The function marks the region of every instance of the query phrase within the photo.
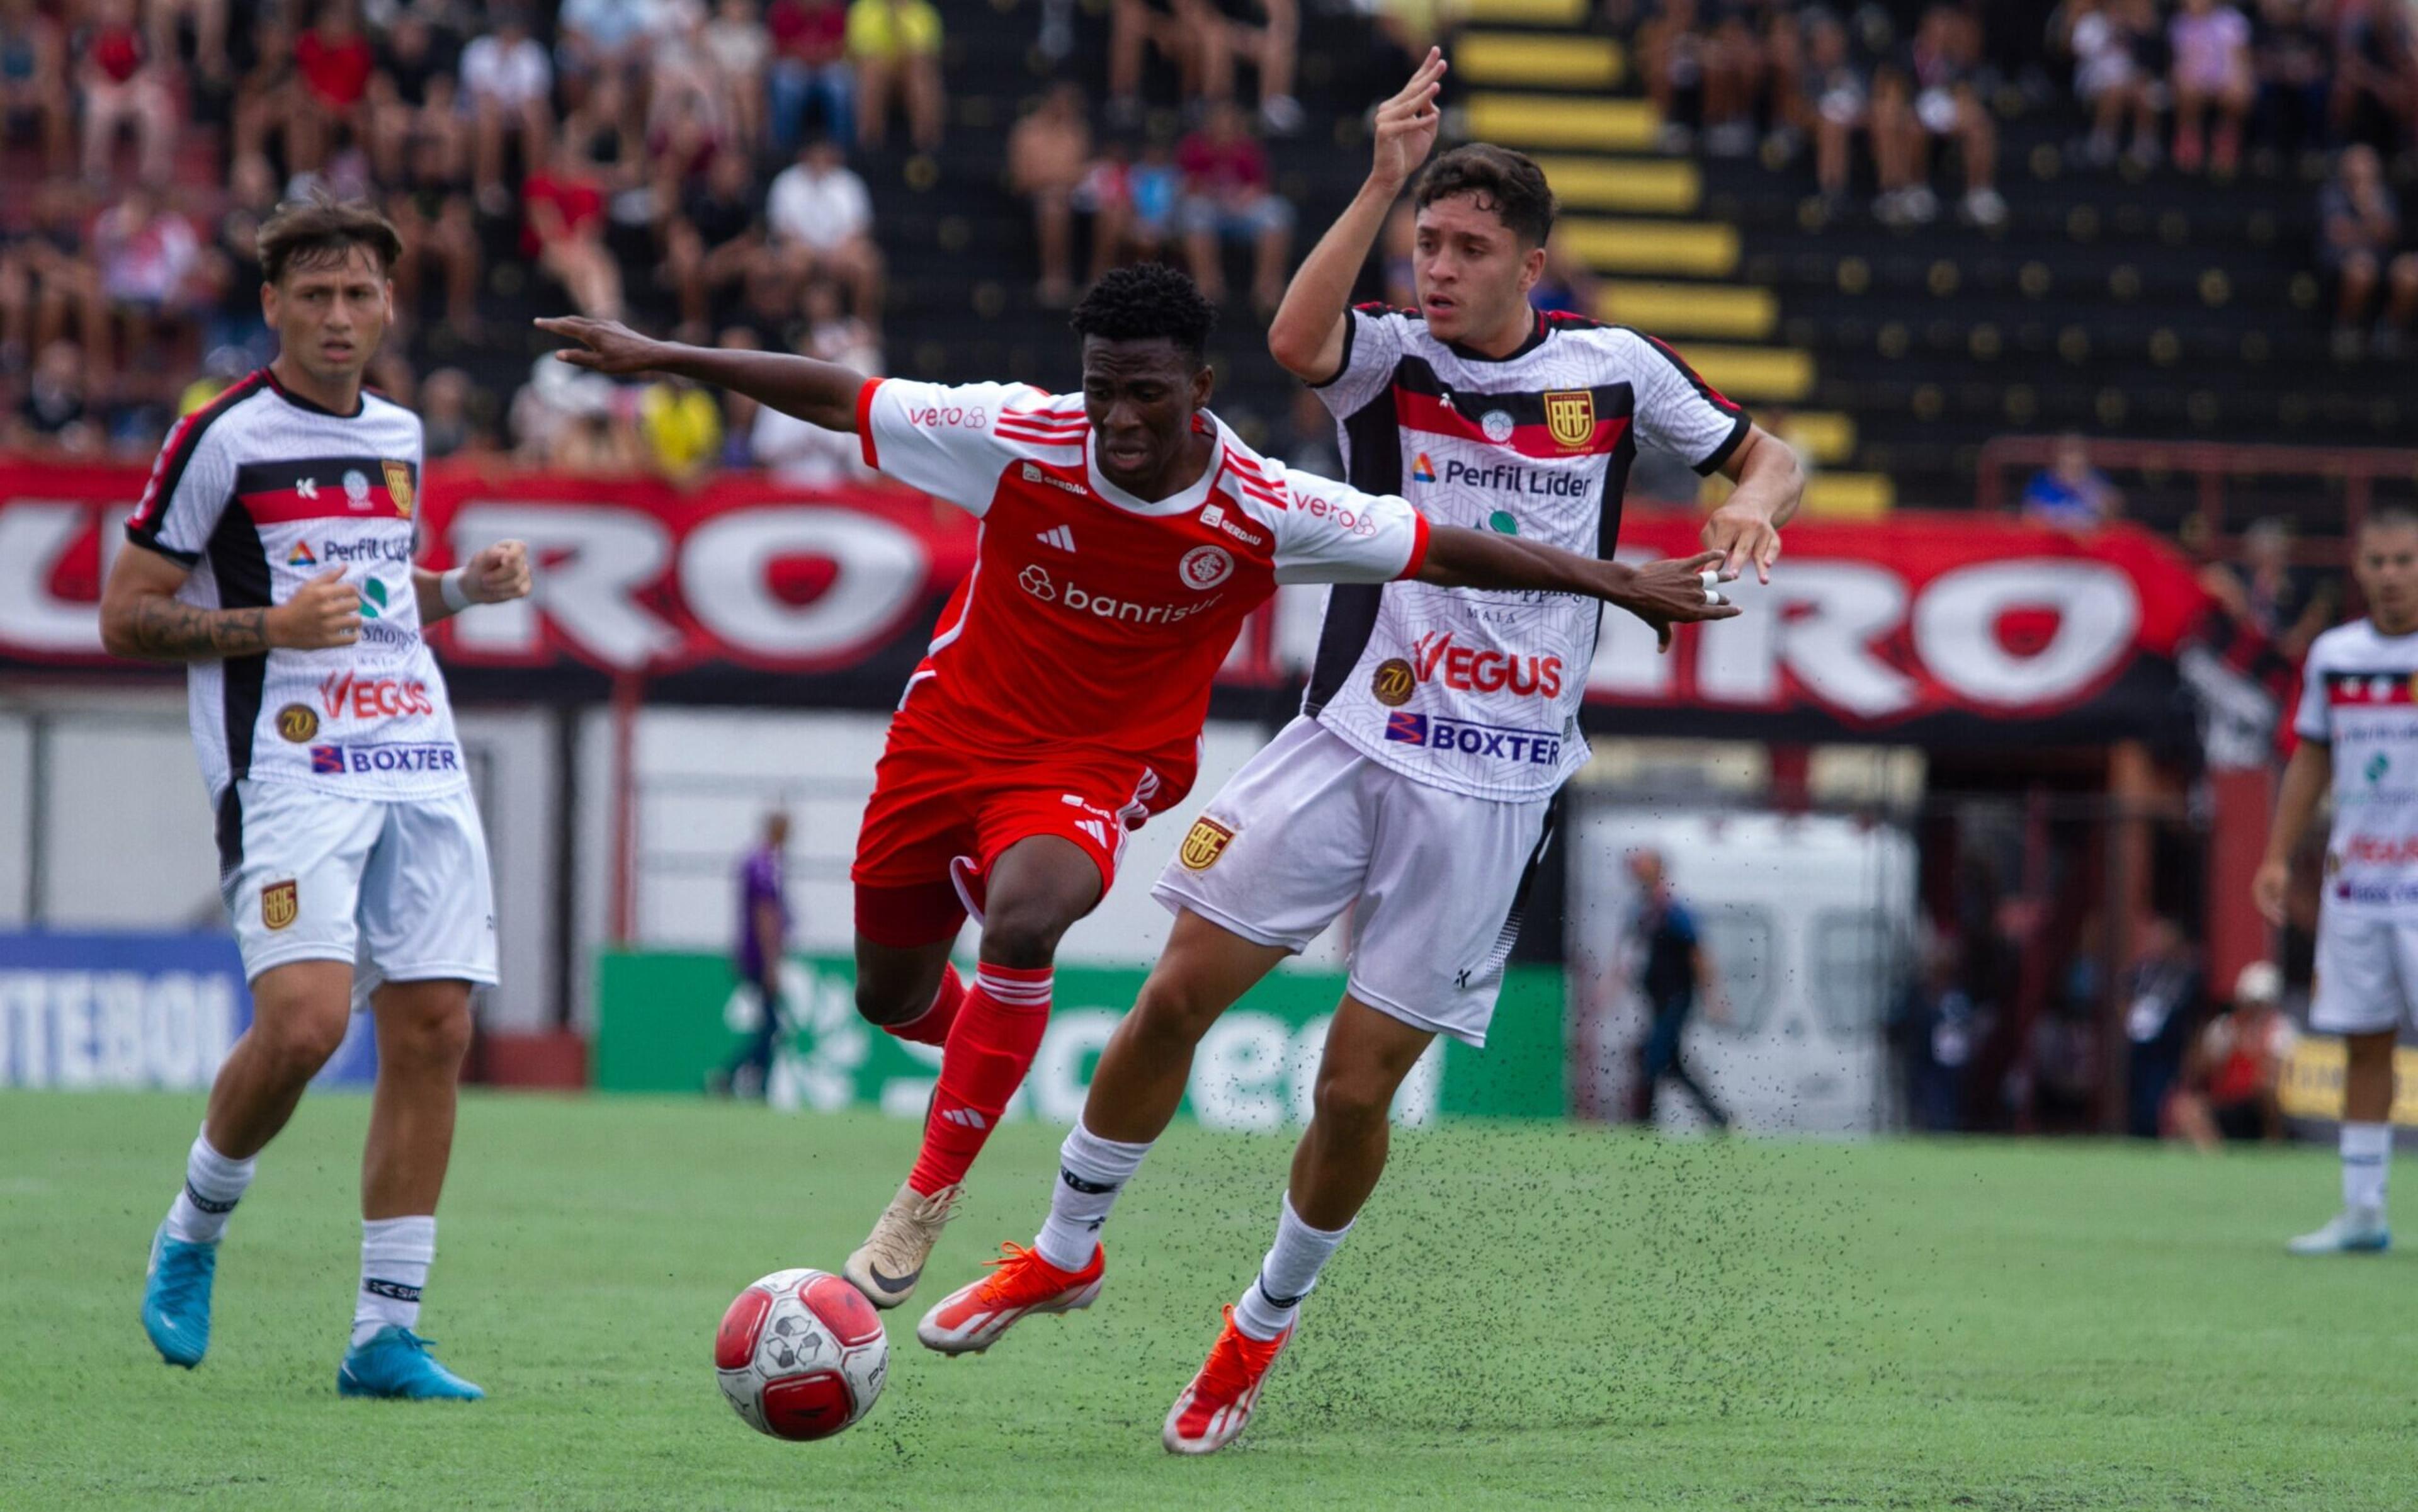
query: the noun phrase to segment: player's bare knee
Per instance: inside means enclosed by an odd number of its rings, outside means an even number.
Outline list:
[[[381,1032],[381,1053],[389,1059],[406,1059],[419,1066],[457,1066],[466,1056],[474,1031],[467,999],[442,1002],[416,1003],[390,1019]]]
[[[1323,1068],[1315,1085],[1313,1101],[1314,1116],[1329,1127],[1350,1130],[1383,1124],[1390,1111],[1395,1087],[1372,1068],[1339,1070],[1330,1065]]]
[[[280,1010],[256,1016],[247,1037],[255,1041],[277,1080],[290,1084],[306,1081],[329,1061],[343,1043],[349,1016],[348,1005],[332,1007],[285,1004]]]
[[[1150,1037],[1190,1046],[1198,1043],[1220,1016],[1226,1004],[1217,995],[1206,991],[1179,973],[1154,971],[1138,996],[1130,1020]]]
[[[984,962],[1021,970],[1039,970],[1052,965],[1056,946],[1069,924],[1056,916],[1056,910],[1034,906],[995,911],[986,920],[979,954]]]

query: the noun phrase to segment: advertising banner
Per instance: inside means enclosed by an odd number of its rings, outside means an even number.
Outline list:
[[[1644,624],[1612,611],[1587,680],[1590,725],[1622,732],[1801,740],[1845,737],[1936,744],[2032,738],[2092,741],[2189,730],[2174,662],[2206,600],[2185,557],[2157,536],[2125,526],[2080,536],[2002,519],[1906,512],[1876,523],[1809,522],[1791,527],[1774,584],[1731,587],[1749,613],[1707,634],[1691,627],[1663,657]],[[540,571],[533,598],[448,621],[431,634],[457,693],[467,696],[599,697],[614,675],[643,675],[650,694],[682,700],[893,708],[941,603],[970,571],[978,535],[971,517],[910,492],[881,488],[804,493],[759,475],[729,474],[685,490],[656,481],[570,478],[436,466],[428,469],[415,505],[427,563],[441,566],[497,538],[528,540]],[[110,667],[99,646],[97,591],[145,475],[139,469],[0,465],[0,663]],[[1316,651],[1324,590],[1291,588],[1251,621],[1222,672],[1229,708],[1267,709],[1266,695],[1302,677]],[[1693,550],[1699,521],[1680,512],[1631,511],[1620,528],[1620,556],[1636,561]],[[1421,676],[1484,678],[1488,669],[1444,646]]]
[[[251,1022],[253,1006],[233,937],[214,934],[0,933],[0,1088],[207,1090],[228,1050]],[[367,1014],[356,1015],[344,1043],[314,1084],[365,1086],[375,1079],[375,1042]]]
[[[695,952],[606,952],[599,962],[595,1087],[604,1092],[694,1092],[739,1050],[753,1021],[752,995],[739,990],[725,957]],[[938,1049],[902,1043],[865,1023],[853,1006],[853,965],[841,957],[793,958],[783,977],[787,1024],[767,1092],[774,1106],[803,1112],[867,1106],[908,1120],[923,1117],[937,1075]],[[1318,1054],[1345,981],[1339,974],[1278,972],[1229,1011],[1200,1045],[1183,1111],[1212,1128],[1268,1130],[1307,1122]],[[1484,1051],[1440,1041],[1405,1083],[1396,1107],[1399,1122],[1420,1124],[1443,1114],[1554,1118],[1565,1110],[1561,972],[1514,967]],[[1008,1115],[1069,1124],[1078,1117],[1102,1046],[1143,984],[1144,969],[1060,968],[1050,1022],[1034,1066]]]

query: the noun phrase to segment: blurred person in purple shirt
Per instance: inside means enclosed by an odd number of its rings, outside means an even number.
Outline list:
[[[775,809],[765,817],[760,842],[743,857],[739,869],[739,930],[734,950],[734,964],[742,990],[752,994],[760,1012],[757,1026],[738,1054],[714,1076],[714,1089],[727,1094],[761,1096],[765,1093],[775,1047],[784,1021],[780,976],[790,922],[785,897],[786,848],[789,832],[788,814]]]

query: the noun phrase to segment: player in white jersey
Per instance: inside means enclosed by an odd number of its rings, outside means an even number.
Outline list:
[[[2321,878],[2311,1028],[2344,1037],[2348,1058],[2339,1138],[2343,1209],[2321,1229],[2290,1241],[2288,1249],[2302,1255],[2384,1250],[2390,1244],[2385,1210],[2397,1032],[2406,1019],[2418,1019],[2418,514],[2397,507],[2372,511],[2355,537],[2354,571],[2369,617],[2319,634],[2308,652],[2295,727],[2300,742],[2286,769],[2266,852],[2255,881],[2257,904],[2273,923],[2285,924],[2290,863],[2331,786],[2334,811]]]
[[[207,1349],[216,1254],[231,1211],[251,1181],[256,1158],[345,1036],[358,987],[374,1013],[378,1065],[363,1168],[361,1267],[351,1341],[337,1373],[342,1395],[474,1399],[482,1393],[436,1363],[414,1330],[435,1245],[435,1211],[449,1159],[472,986],[497,980],[488,857],[445,693],[422,627],[471,604],[520,598],[531,587],[525,548],[507,541],[442,575],[412,565],[423,432],[415,414],[362,389],[362,375],[391,317],[390,271],[402,243],[376,213],[324,201],[283,208],[260,229],[264,313],[282,345],[278,358],[178,423],[163,447],[103,592],[102,639],[116,655],[186,662],[193,738],[216,810],[222,894],[231,911],[253,999],[254,1019],[220,1068],[180,1190],[154,1238],[141,1320],[163,1360],[191,1369]]]
[[[1550,837],[1553,795],[1586,755],[1577,717],[1599,626],[1594,605],[1563,596],[1393,586],[1334,588],[1304,712],[1211,801],[1155,892],[1177,915],[1160,963],[1102,1054],[1080,1123],[1065,1140],[1049,1217],[1030,1250],[1013,1245],[991,1276],[947,1298],[918,1327],[924,1343],[951,1353],[984,1350],[1021,1316],[1089,1305],[1104,1274],[1098,1235],[1114,1198],[1177,1108],[1198,1041],[1231,1003],[1349,909],[1350,976],[1317,1071],[1312,1120],[1296,1152],[1274,1248],[1166,1422],[1162,1441],[1176,1453],[1214,1452],[1241,1430],[1306,1294],[1381,1176],[1394,1092],[1438,1032],[1482,1046],[1531,875]],[[1298,272],[1269,333],[1277,359],[1314,386],[1340,421],[1353,485],[1404,496],[1448,522],[1600,557],[1612,554],[1626,473],[1638,446],[1657,446],[1739,484],[1704,533],[1721,573],[1768,572],[1804,481],[1793,456],[1650,337],[1531,312],[1526,296],[1542,272],[1554,202],[1539,170],[1521,155],[1481,145],[1448,153],[1427,171],[1416,194],[1418,313],[1347,309],[1350,289],[1395,200],[1433,143],[1443,61],[1435,53],[1376,117],[1376,162],[1366,188]]]

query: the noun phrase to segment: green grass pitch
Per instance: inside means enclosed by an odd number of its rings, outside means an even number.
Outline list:
[[[212,1354],[191,1374],[159,1365],[135,1320],[145,1250],[200,1111],[192,1097],[3,1093],[0,1111],[0,1507],[1145,1508],[1403,1507],[2406,1508],[2418,1504],[2418,1270],[2406,1256],[2294,1262],[2279,1241],[2330,1211],[2336,1170],[2324,1152],[2256,1152],[2206,1160],[2175,1151],[2069,1143],[1668,1142],[1580,1127],[1455,1124],[1399,1138],[1393,1171],[1317,1294],[1245,1441],[1211,1461],[1176,1461],[1157,1446],[1158,1423],[1266,1242],[1288,1142],[1181,1131],[1160,1150],[1112,1225],[1109,1291],[1090,1314],[1031,1321],[986,1357],[948,1362],[923,1352],[896,1314],[890,1388],[866,1423],[823,1445],[786,1445],[748,1432],[719,1398],[709,1364],[712,1329],[740,1286],[779,1266],[836,1266],[910,1162],[912,1129],[874,1116],[786,1119],[745,1107],[482,1096],[467,1100],[424,1328],[492,1399],[473,1407],[340,1401],[331,1383],[355,1278],[354,1192],[365,1099],[317,1095],[267,1158],[223,1251]],[[1000,1133],[926,1283],[930,1297],[969,1276],[1000,1238],[1028,1239],[1052,1174],[1055,1132],[1020,1124]]]

